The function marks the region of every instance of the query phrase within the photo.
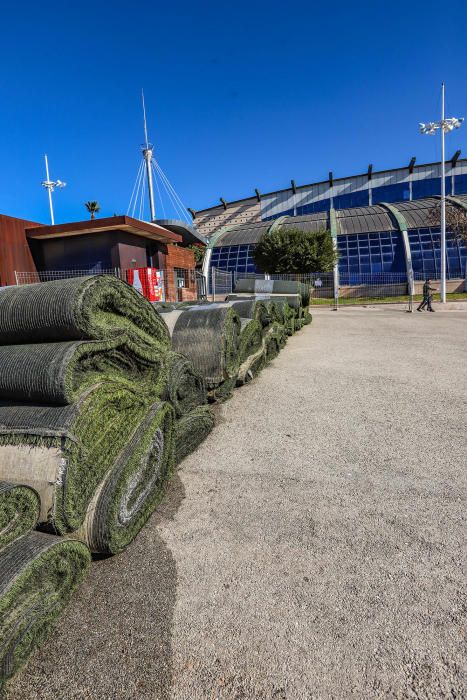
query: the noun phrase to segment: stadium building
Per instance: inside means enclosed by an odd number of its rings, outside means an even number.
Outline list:
[[[402,282],[413,271],[415,278],[429,276],[435,279],[440,276],[440,228],[430,225],[430,210],[438,203],[441,190],[441,163],[434,163],[417,166],[413,157],[406,167],[374,173],[371,164],[365,174],[335,180],[331,172],[327,181],[298,187],[293,180],[290,188],[266,194],[255,191],[254,197],[231,202],[220,199],[220,205],[197,212],[190,210],[198,231],[209,239],[204,268],[209,280],[210,269],[215,268],[242,274],[257,272],[252,257],[254,247],[262,235],[279,226],[297,228],[307,231],[330,230],[339,251],[339,273],[342,284],[358,284],[362,275],[399,274]],[[446,185],[447,207],[467,208],[467,159],[461,159],[459,150],[446,165]],[[452,280],[464,278],[466,273],[467,249],[447,232],[447,277]]]

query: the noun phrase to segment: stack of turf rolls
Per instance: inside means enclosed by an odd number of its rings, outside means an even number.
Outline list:
[[[167,387],[166,357],[170,349],[170,337],[164,322],[147,301],[123,282],[109,277],[88,277],[5,289],[0,298],[0,680],[9,679],[26,660],[32,649],[47,635],[53,622],[84,575],[92,552],[111,554],[122,550],[136,535],[160,499],[174,460],[175,408],[162,397]]]
[[[197,373],[203,378],[210,401],[222,401],[230,397],[234,388],[250,381],[284,346],[288,336],[303,326],[305,314],[301,296],[306,292],[293,287],[296,293],[274,294],[269,291],[273,284],[263,280],[265,284],[259,295],[250,292],[227,295],[225,302],[156,304],[156,308],[163,317],[171,335],[173,350],[186,356],[191,362]],[[245,288],[253,289],[255,280],[249,281]]]
[[[5,683],[27,660],[33,650],[49,633],[54,622],[85,575],[91,560],[89,549],[84,543],[71,538],[67,539],[33,530],[39,518],[40,508],[39,494],[29,486],[0,481],[0,693]]]

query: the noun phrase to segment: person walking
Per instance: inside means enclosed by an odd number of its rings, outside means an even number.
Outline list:
[[[424,284],[423,289],[423,301],[416,310],[422,312],[426,305],[428,312],[434,312],[434,309],[432,308],[433,292],[437,291],[435,288],[431,287],[431,280],[427,278]]]

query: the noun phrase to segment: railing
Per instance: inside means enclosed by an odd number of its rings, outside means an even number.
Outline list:
[[[423,286],[426,276],[419,273],[415,273],[413,283],[409,284],[405,273],[347,274],[341,274],[337,277],[332,273],[282,274],[267,274],[233,272],[212,268],[210,282],[210,298],[218,301],[233,291],[239,279],[262,279],[298,281],[310,287],[310,306],[329,306],[336,310],[341,307],[360,305],[365,306],[376,304],[401,304],[410,312],[413,308],[414,303],[422,299]],[[448,280],[448,298],[467,298],[467,290],[465,280]],[[433,286],[438,287],[439,283],[433,280]]]

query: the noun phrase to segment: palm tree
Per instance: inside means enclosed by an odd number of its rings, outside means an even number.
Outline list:
[[[95,214],[99,212],[100,210],[100,206],[98,201],[89,201],[84,204],[87,210],[91,215],[91,219],[95,219]]]

